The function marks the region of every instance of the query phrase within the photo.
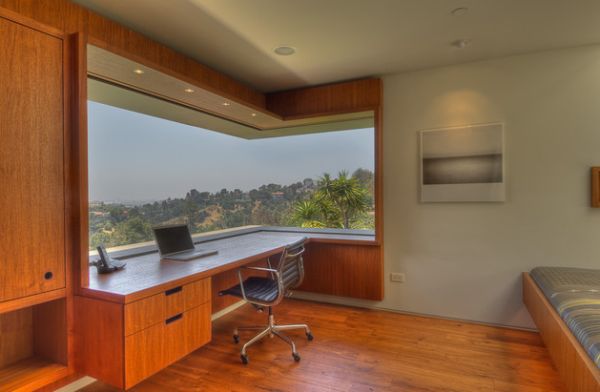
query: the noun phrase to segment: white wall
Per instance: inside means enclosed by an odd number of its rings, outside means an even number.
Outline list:
[[[384,77],[384,116],[385,300],[377,306],[398,310],[524,327],[534,327],[521,301],[521,272],[539,265],[556,265],[600,268],[600,211],[589,207],[589,167],[600,164],[600,45],[510,57],[502,59],[400,74]],[[497,121],[505,123],[507,179],[507,201],[503,203],[420,204],[418,200],[418,130]],[[389,282],[391,271],[407,273],[406,283],[400,284]]]

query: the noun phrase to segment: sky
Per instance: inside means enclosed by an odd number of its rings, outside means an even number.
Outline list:
[[[237,188],[246,191],[271,183],[287,185],[309,178],[316,179],[326,172],[333,175],[344,169],[351,173],[357,168],[374,169],[374,141],[373,128],[273,138],[248,140],[90,101],[88,105],[89,197],[92,201],[130,202],[135,201],[150,201],[184,197],[189,190],[215,192],[225,188],[232,190]]]

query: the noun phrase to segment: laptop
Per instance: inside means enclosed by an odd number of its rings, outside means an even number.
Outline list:
[[[158,226],[153,228],[154,237],[157,243],[160,256],[162,260],[188,261],[218,253],[216,250],[199,249],[195,247],[188,227],[185,223],[180,225]]]

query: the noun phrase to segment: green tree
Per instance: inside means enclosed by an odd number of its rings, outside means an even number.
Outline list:
[[[152,240],[152,232],[151,225],[141,217],[137,216],[117,225],[113,234],[116,238],[116,245],[131,244]]]
[[[293,208],[294,210],[293,215],[295,221],[300,222],[301,227],[308,228],[322,228],[327,225],[321,221],[322,217],[321,206],[316,201],[311,199],[297,202]]]
[[[300,223],[302,227],[322,227],[343,228],[348,229],[353,227],[355,222],[363,219],[369,209],[369,195],[368,190],[361,185],[357,178],[353,177],[349,177],[347,172],[343,171],[339,173],[337,178],[333,178],[326,172],[318,181],[316,191],[309,200],[299,202],[294,205],[294,216]]]

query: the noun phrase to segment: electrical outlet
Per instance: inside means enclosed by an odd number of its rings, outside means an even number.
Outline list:
[[[403,273],[391,273],[390,276],[390,280],[393,282],[404,283],[405,281],[405,274]]]

